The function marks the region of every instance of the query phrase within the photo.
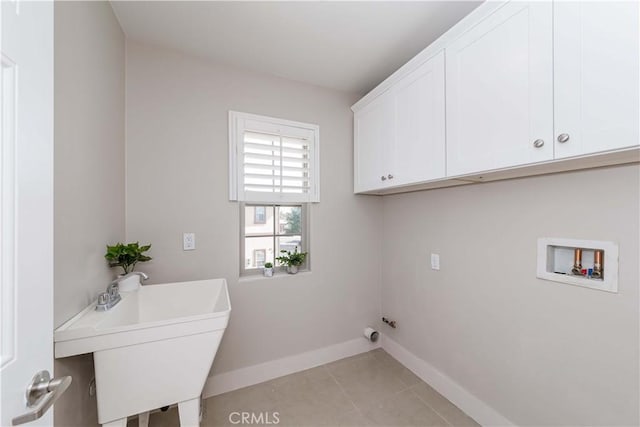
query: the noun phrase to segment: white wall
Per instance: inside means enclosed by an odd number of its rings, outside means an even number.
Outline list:
[[[106,244],[124,239],[125,186],[124,153],[124,36],[108,2],[55,2],[54,16],[55,22],[55,88],[54,239],[54,321],[56,328],[88,305],[113,278],[114,272],[109,269],[103,257]],[[97,424],[95,399],[88,396],[88,386],[93,374],[92,357],[88,355],[56,360],[55,369],[56,376],[72,374],[74,382],[55,406],[55,426],[88,426]]]
[[[398,321],[398,330],[384,330],[392,339],[448,376],[517,425],[639,425],[639,309],[638,274],[640,219],[639,166],[632,165],[597,170],[560,174],[384,197],[382,300],[383,313]],[[615,294],[535,279],[537,237],[559,237],[615,241],[620,249],[620,272],[619,293]],[[440,253],[441,271],[431,271],[429,258],[431,253]]]
[[[108,2],[60,2],[55,5],[55,325],[60,325],[81,310],[103,290],[114,275],[104,259],[105,245],[122,240],[124,236],[125,186],[124,153],[124,36]]]
[[[214,364],[214,373],[221,373],[350,340],[359,336],[367,324],[376,322],[379,309],[381,199],[353,196],[352,117],[350,106],[358,96],[217,65],[177,53],[127,41],[127,239],[152,244],[153,261],[138,267],[151,275],[151,283],[219,277],[228,279],[233,308],[230,323]],[[228,200],[228,110],[235,110],[318,124],[321,138],[321,203],[311,206],[310,243],[312,273],[278,278],[239,281],[239,205]],[[182,251],[182,232],[196,232],[197,250],[188,252]]]

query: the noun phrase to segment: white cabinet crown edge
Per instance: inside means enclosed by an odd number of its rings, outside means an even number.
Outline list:
[[[393,87],[395,84],[407,75],[419,68],[422,64],[446,48],[447,45],[464,33],[472,28],[501,7],[508,3],[508,1],[486,1],[471,12],[419,53],[402,66],[373,89],[352,106],[351,109],[355,112],[360,110],[386,91]]]

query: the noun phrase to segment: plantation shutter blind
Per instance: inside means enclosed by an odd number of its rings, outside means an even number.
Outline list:
[[[235,112],[230,112],[230,163],[232,174],[230,193],[231,200],[275,203],[282,202],[293,203],[319,202],[318,175],[318,127],[313,125]]]

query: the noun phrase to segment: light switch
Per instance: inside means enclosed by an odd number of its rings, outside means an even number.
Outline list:
[[[195,233],[184,233],[183,236],[183,250],[187,251],[190,250],[195,250],[196,246],[195,241]]]
[[[433,254],[432,252],[431,257],[431,269],[434,270],[440,270],[440,261],[439,254]]]

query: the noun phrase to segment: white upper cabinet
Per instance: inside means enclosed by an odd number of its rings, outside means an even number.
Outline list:
[[[394,89],[395,108],[396,112],[395,167],[392,173],[391,185],[401,185],[437,179],[445,177],[445,98],[444,53],[442,51],[403,79]]]
[[[560,1],[554,3],[554,28],[555,130],[555,158],[562,158],[639,145],[639,50],[639,5],[637,1],[619,2],[568,2]]]
[[[444,53],[440,52],[403,78],[397,84],[355,113],[355,192],[366,191],[442,178],[445,176],[445,112]]]
[[[502,168],[553,159],[553,63],[552,2],[529,2],[511,1],[476,24],[446,46],[447,176],[453,176]]]
[[[547,173],[637,162],[640,149],[640,1],[527,1],[513,0],[504,2],[486,1],[352,107],[355,113],[355,191],[382,194]]]
[[[392,161],[391,154],[394,146],[395,128],[395,104],[393,99],[387,91],[354,115],[354,133],[355,155],[354,159],[355,173],[354,188],[356,192],[367,191],[386,186],[387,175],[391,173],[388,169]]]

